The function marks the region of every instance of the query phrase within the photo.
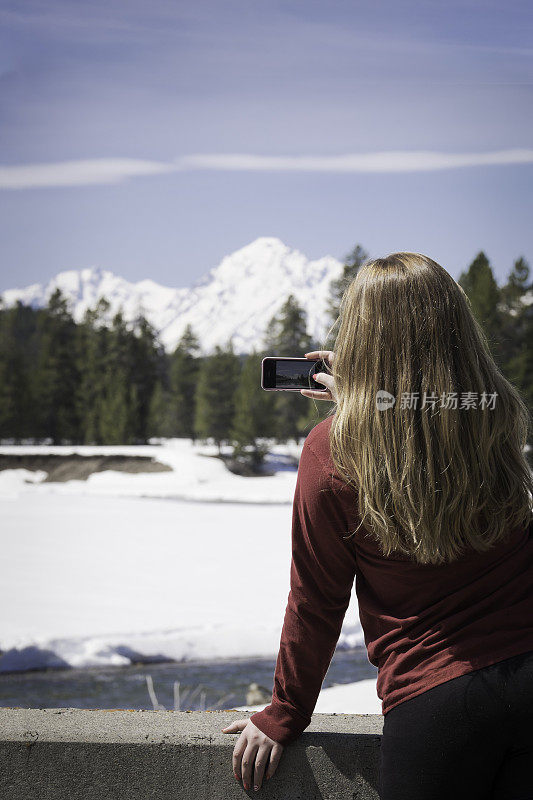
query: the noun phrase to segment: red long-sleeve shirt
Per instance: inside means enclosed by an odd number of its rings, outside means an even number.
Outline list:
[[[300,459],[293,505],[290,586],[275,671],[272,702],[249,718],[266,735],[284,745],[296,740],[310,723],[322,683],[336,647],[354,583],[359,606],[359,614],[369,661],[378,668],[377,695],[382,701],[382,713],[442,682],[533,649],[533,526],[513,531],[508,541],[482,554],[472,551],[449,565],[419,565],[399,553],[385,559],[376,543],[362,527],[350,539],[341,538],[358,527],[357,495],[335,471],[329,448],[330,416],[312,429],[305,441]]]

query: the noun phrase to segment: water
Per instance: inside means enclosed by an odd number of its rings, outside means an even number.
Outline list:
[[[196,710],[213,707],[225,695],[232,694],[216,708],[230,708],[246,704],[246,693],[250,683],[255,682],[271,693],[276,659],[245,659],[154,663],[121,667],[100,667],[77,669],[50,669],[0,675],[0,707],[39,708],[119,709],[152,710],[153,705],[149,695],[146,676],[151,675],[158,702],[168,710],[174,709],[174,681],[180,681],[180,693],[182,697],[187,690],[196,691],[189,704],[186,699],[181,705],[181,710]],[[324,680],[323,687],[377,677],[377,669],[367,661],[366,647],[336,651]],[[205,700],[200,696],[205,691]]]

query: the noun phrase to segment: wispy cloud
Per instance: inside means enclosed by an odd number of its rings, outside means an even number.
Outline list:
[[[299,171],[357,173],[378,172],[382,173],[427,171],[470,166],[500,165],[511,164],[533,163],[533,149],[516,149],[482,153],[443,153],[428,151],[396,151],[374,152],[333,156],[267,156],[235,154],[192,155],[181,158],[178,163],[184,168],[195,169],[261,171]]]
[[[394,173],[444,170],[465,167],[529,164],[533,163],[533,149],[511,149],[482,153],[445,153],[429,151],[390,151],[324,156],[266,156],[250,154],[197,154],[180,157],[171,162],[167,162],[122,158],[110,158],[75,160],[64,162],[0,166],[0,189],[6,190],[51,187],[66,187],[105,184],[117,184],[130,178],[162,174],[185,170],[238,171],[325,172],[340,173]]]
[[[0,166],[0,189],[17,189],[63,187],[106,184],[117,184],[128,178],[166,173],[178,169],[177,165],[163,162],[122,158],[101,158],[48,163]]]

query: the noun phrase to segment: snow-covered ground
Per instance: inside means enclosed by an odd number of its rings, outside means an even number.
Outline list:
[[[104,664],[124,665],[143,656],[161,656],[177,659],[276,656],[289,588],[291,519],[296,470],[286,468],[286,455],[300,455],[301,445],[272,447],[272,462],[279,470],[274,477],[245,478],[231,474],[220,459],[205,457],[217,453],[216,448],[177,439],[164,444],[141,447],[0,447],[0,452],[66,452],[151,455],[172,467],[172,473],[131,474],[112,471],[96,473],[86,481],[40,483],[45,474],[21,469],[0,471],[0,504],[3,565],[0,589],[0,672],[56,665],[89,666]],[[375,679],[322,690],[316,712],[381,713],[381,703],[376,694]],[[364,646],[354,590],[339,641],[341,647]]]
[[[376,681],[372,679],[365,679],[354,683],[335,685],[322,690],[319,695],[314,711],[316,713],[370,714],[382,714],[381,703],[376,693]],[[263,710],[265,704],[249,706],[235,706],[237,710],[256,711]]]
[[[91,474],[88,479],[38,485],[46,476],[45,472],[16,469],[0,471],[0,498],[16,500],[26,494],[44,493],[49,494],[167,498],[199,501],[251,503],[291,503],[296,479],[295,467],[290,462],[290,457],[298,459],[303,446],[290,442],[286,445],[272,445],[264,466],[277,472],[272,476],[248,478],[232,474],[217,456],[218,448],[212,444],[202,445],[187,439],[171,439],[162,443],[143,446],[56,446],[0,445],[0,454],[40,454],[123,455],[150,456],[172,468],[172,472],[130,474],[112,470]]]

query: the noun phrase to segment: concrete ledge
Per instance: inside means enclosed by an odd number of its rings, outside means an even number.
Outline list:
[[[0,708],[0,797],[4,800],[171,800],[223,800],[248,796],[284,799],[373,800],[378,797],[379,752],[383,722],[382,715],[315,714],[308,729],[297,741],[287,746],[275,775],[257,792],[244,790],[241,782],[235,780],[232,770],[232,751],[240,734],[223,734],[220,730],[234,720],[250,716],[252,712],[232,711],[194,712]]]

